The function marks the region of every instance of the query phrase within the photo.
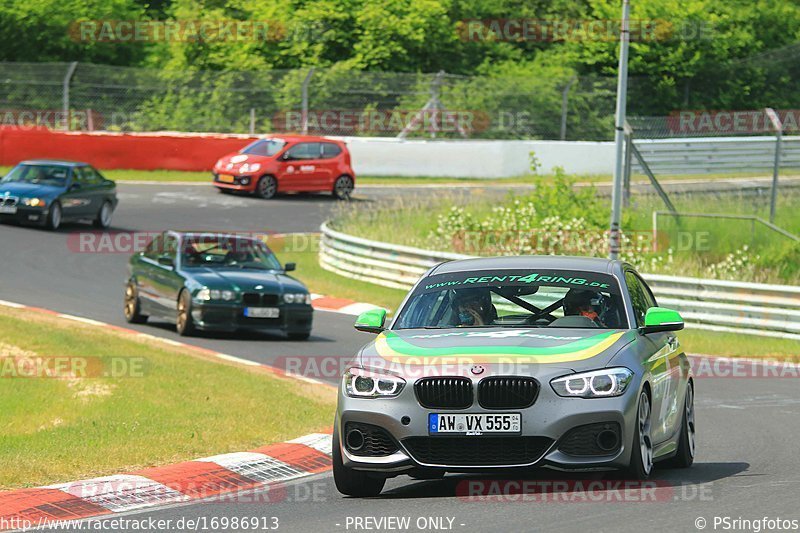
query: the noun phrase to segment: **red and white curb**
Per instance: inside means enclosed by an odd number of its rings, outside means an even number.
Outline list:
[[[334,312],[348,315],[357,316],[364,312],[374,309],[380,309],[380,307],[369,303],[356,302],[352,300],[330,297],[317,294],[311,294],[312,304],[315,310]]]
[[[263,447],[247,452],[229,453],[166,466],[156,467],[125,474],[114,475],[30,489],[0,492],[0,524],[27,524],[35,527],[63,520],[76,520],[195,500],[217,498],[223,501],[237,501],[236,493],[266,487],[279,487],[280,483],[327,471],[331,468],[331,433],[315,433],[286,442]],[[277,489],[274,494],[267,492],[266,499],[262,496],[258,502],[276,502],[282,499],[284,492]],[[246,501],[254,501],[253,496],[248,496]]]

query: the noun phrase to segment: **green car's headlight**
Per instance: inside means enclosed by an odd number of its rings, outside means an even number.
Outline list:
[[[400,394],[406,383],[404,379],[400,377],[368,369],[353,367],[346,371],[343,378],[343,385],[345,393],[351,397],[365,398],[390,397],[395,397]]]
[[[198,300],[206,301],[217,300],[231,301],[236,299],[236,294],[234,291],[226,290],[220,290],[204,288],[198,291],[195,297]]]
[[[618,367],[569,375],[551,380],[550,385],[558,395],[564,397],[599,398],[620,396],[624,393],[633,376],[633,372],[623,367]]]
[[[308,305],[311,303],[311,299],[310,294],[304,293],[287,293],[283,295],[284,302],[289,304],[294,303],[299,304],[303,303]]]

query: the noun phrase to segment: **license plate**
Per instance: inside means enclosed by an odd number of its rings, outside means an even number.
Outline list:
[[[0,214],[16,214],[17,210],[17,206],[0,206]]]
[[[218,178],[220,182],[231,183],[235,182],[234,181],[234,176],[221,174]]]
[[[521,432],[521,415],[517,413],[479,414],[460,413],[456,414],[438,413],[429,413],[429,435],[446,434],[479,435],[486,434],[517,434]]]
[[[279,308],[261,308],[247,307],[244,311],[244,316],[251,318],[279,318]]]

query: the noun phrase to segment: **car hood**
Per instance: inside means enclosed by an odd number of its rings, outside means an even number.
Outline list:
[[[16,182],[0,183],[0,196],[4,196],[7,191],[12,196],[38,197],[51,198],[57,196],[63,192],[65,188],[51,185]]]
[[[376,339],[363,348],[359,355],[361,364],[368,367],[396,369],[400,367],[419,365],[433,367],[444,365],[469,369],[475,364],[489,369],[486,375],[502,373],[496,370],[502,368],[509,372],[523,365],[535,374],[539,372],[549,373],[556,369],[577,371],[605,367],[620,349],[634,340],[636,334],[635,330],[615,330],[543,328],[498,328],[473,329],[457,328],[434,330],[426,329],[388,330],[378,335]]]
[[[200,285],[219,290],[238,290],[242,292],[260,292],[271,293],[292,292],[306,292],[306,288],[302,283],[291,277],[281,273],[251,269],[214,269],[205,267],[185,269],[186,275]]]
[[[257,163],[262,167],[256,172],[260,172],[268,164],[272,162],[275,158],[271,157],[249,154],[244,154],[236,152],[224,156],[217,161],[213,169],[219,173],[238,173],[241,167],[245,164],[252,165]]]

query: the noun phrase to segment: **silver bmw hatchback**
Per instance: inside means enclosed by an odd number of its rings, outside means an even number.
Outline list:
[[[448,473],[475,473],[544,467],[560,470],[621,470],[631,479],[647,479],[655,466],[690,467],[695,455],[694,385],[690,365],[675,334],[685,326],[678,312],[659,306],[643,278],[627,263],[605,259],[531,256],[470,259],[444,263],[431,269],[414,286],[387,327],[385,310],[371,310],[358,317],[355,328],[378,336],[362,348],[342,376],[333,436],[333,472],[338,491],[351,496],[378,495],[389,477],[406,474],[416,478],[434,479]]]

